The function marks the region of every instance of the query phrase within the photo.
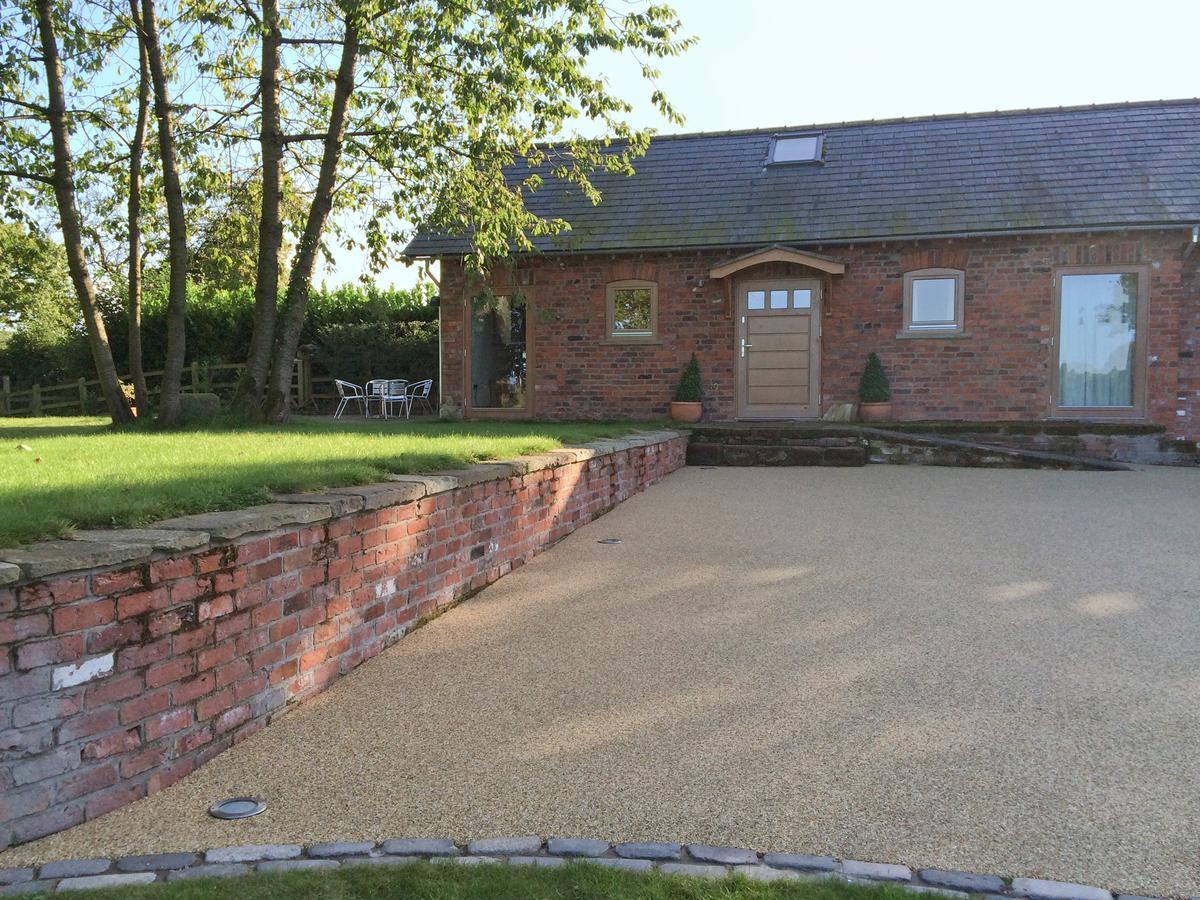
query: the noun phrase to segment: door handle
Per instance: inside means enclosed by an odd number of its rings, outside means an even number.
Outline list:
[[[744,358],[746,354],[745,352],[747,348],[751,348],[753,345],[745,340],[745,338],[742,338],[740,343],[741,345],[741,356]]]

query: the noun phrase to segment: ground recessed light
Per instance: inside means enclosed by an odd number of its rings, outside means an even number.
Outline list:
[[[701,470],[706,471],[710,470],[714,470],[718,467],[714,466],[700,466]]]
[[[601,544],[610,545],[621,544],[622,540],[618,538],[607,538],[596,541]]]
[[[243,819],[258,815],[266,810],[266,804],[262,799],[251,797],[235,797],[222,800],[209,807],[208,811],[209,815],[219,819],[228,820]]]

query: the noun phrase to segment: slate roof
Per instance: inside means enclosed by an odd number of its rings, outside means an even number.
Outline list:
[[[656,137],[632,176],[599,175],[594,179],[604,198],[594,207],[572,186],[550,181],[526,200],[531,210],[571,221],[571,232],[535,242],[544,251],[606,251],[831,243],[889,238],[1200,223],[1200,99],[938,117]],[[820,129],[826,137],[823,164],[766,166],[769,143],[774,134]],[[405,249],[410,256],[456,255],[467,251],[467,238],[420,233]]]

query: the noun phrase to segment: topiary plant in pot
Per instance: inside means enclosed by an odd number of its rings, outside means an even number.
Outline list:
[[[681,375],[674,399],[670,406],[670,415],[673,420],[686,423],[694,423],[699,421],[702,415],[702,385],[697,357],[693,353],[689,362]]]
[[[890,386],[881,361],[877,354],[872,352],[869,356],[861,379],[858,392],[860,402],[859,414],[862,421],[886,421],[892,417],[892,408]]]

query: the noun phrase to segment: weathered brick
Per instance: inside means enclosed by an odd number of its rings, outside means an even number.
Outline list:
[[[84,639],[82,635],[72,634],[45,640],[27,642],[17,647],[16,666],[17,670],[29,670],[42,666],[65,662],[74,662],[84,654]]]
[[[92,592],[98,596],[109,596],[130,591],[144,585],[144,574],[142,568],[135,568],[124,570],[94,573],[91,577]]]
[[[147,719],[142,726],[146,742],[157,740],[165,735],[174,733],[189,727],[192,723],[192,711],[189,706],[169,710]]]
[[[83,821],[84,811],[82,807],[73,805],[54,807],[43,812],[16,820],[12,826],[13,843],[24,843],[60,831],[78,824]]]
[[[167,708],[170,702],[170,691],[166,688],[150,691],[122,704],[120,710],[120,720],[122,724],[132,724],[162,711]]]
[[[186,578],[193,575],[195,568],[195,561],[193,556],[189,555],[153,561],[149,564],[149,580],[152,585],[160,582]]]
[[[111,599],[102,598],[96,600],[55,608],[53,612],[53,629],[56,634],[63,634],[82,630],[113,622],[115,613],[115,605]]]
[[[118,724],[117,710],[111,706],[85,712],[67,719],[59,729],[58,742],[64,744],[77,740],[90,737],[116,728]]]
[[[0,645],[11,644],[34,637],[39,637],[49,634],[50,628],[50,620],[43,612],[29,615],[0,619]]]
[[[117,613],[118,619],[123,620],[155,610],[167,608],[170,604],[170,597],[168,591],[161,587],[150,590],[125,595],[118,598],[117,603]]]
[[[145,683],[148,688],[154,688],[174,682],[179,681],[192,673],[194,665],[191,656],[176,656],[164,660],[148,667],[145,673]]]
[[[83,747],[82,756],[86,759],[98,759],[127,752],[135,749],[140,746],[142,740],[135,729],[106,736],[90,742]]]
[[[198,702],[196,706],[196,713],[197,719],[202,721],[210,719],[231,707],[234,702],[232,690],[226,688]]]
[[[71,800],[91,794],[116,784],[119,775],[117,767],[109,762],[82,768],[58,784],[56,797],[59,802]]]
[[[12,723],[16,729],[43,722],[62,720],[80,711],[79,699],[75,697],[61,697],[47,698],[43,697],[18,704],[13,708]]]

